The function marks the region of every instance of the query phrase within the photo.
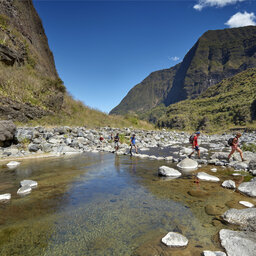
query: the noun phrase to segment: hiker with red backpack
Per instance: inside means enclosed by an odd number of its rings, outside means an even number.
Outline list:
[[[228,161],[230,161],[230,159],[233,153],[235,153],[235,151],[239,152],[240,156],[242,161],[245,161],[243,157],[243,153],[241,149],[238,146],[238,141],[241,136],[241,133],[237,133],[235,137],[234,138],[230,138],[228,141],[229,146],[231,146],[231,151],[228,157]]]
[[[199,160],[200,158],[200,151],[198,143],[198,137],[200,136],[200,132],[199,131],[194,134],[190,136],[189,140],[192,145],[192,153],[188,155],[190,156],[188,156],[190,159],[195,150],[197,152]]]

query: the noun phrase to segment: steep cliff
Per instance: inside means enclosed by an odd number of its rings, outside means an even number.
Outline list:
[[[7,118],[21,121],[25,121],[43,116],[60,110],[62,106],[65,89],[64,85],[58,75],[55,67],[53,55],[48,46],[48,41],[43,28],[42,23],[33,5],[32,0],[1,0],[0,5],[0,118]]]
[[[154,107],[165,103],[169,93],[172,87],[174,77],[180,65],[179,64],[171,68],[158,71],[152,73],[139,84],[132,88],[118,106],[111,110],[110,114],[125,114],[129,112],[138,112],[142,113],[151,109]]]
[[[247,27],[210,31],[203,34],[183,59],[182,63],[170,69],[164,70],[166,76],[161,76],[162,70],[152,73],[156,76],[161,77],[162,91],[162,95],[157,94],[157,99],[161,99],[151,104],[147,104],[154,101],[150,100],[147,93],[141,93],[150,89],[151,93],[150,98],[154,100],[158,85],[151,75],[144,80],[141,84],[135,86],[127,95],[118,106],[109,113],[114,114],[123,114],[131,111],[135,111],[145,116],[145,110],[151,109],[163,103],[166,106],[185,99],[192,99],[197,97],[209,87],[220,82],[225,78],[231,77],[240,72],[249,68],[256,67],[256,26],[249,26]],[[140,95],[140,103],[141,107],[145,101],[147,108],[139,108],[133,103],[132,95]]]

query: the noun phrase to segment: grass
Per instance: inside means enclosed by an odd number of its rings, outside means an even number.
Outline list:
[[[192,100],[185,100],[169,106],[166,110],[164,115],[159,118],[157,123],[158,127],[166,127],[184,130],[192,129],[193,130],[204,130],[208,132],[214,132],[228,129],[232,127],[247,127],[256,128],[255,120],[256,116],[255,100],[256,96],[256,69],[249,69],[229,79],[225,79],[220,83],[211,87],[196,99]]]
[[[28,125],[34,126],[38,125],[49,126],[53,126],[57,125],[62,126],[84,126],[89,128],[110,126],[113,127],[129,127],[145,129],[154,129],[154,126],[145,121],[141,121],[135,117],[131,119],[131,117],[128,118],[120,116],[113,115],[109,115],[100,111],[96,110],[84,105],[81,101],[74,100],[71,95],[65,92],[63,105],[61,110],[51,115],[46,116],[40,119],[29,121]],[[19,126],[24,124],[16,123]]]

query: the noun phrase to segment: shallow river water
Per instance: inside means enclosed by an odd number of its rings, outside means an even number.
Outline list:
[[[164,165],[175,167],[175,164],[158,161],[140,159],[128,156],[117,156],[113,154],[101,153],[95,154],[90,153],[71,157],[56,158],[52,159],[23,161],[18,168],[11,170],[2,165],[0,171],[0,194],[11,193],[13,198],[7,203],[0,203],[0,255],[89,255],[199,255],[204,250],[221,250],[218,239],[218,231],[222,228],[228,228],[220,220],[219,216],[231,207],[244,208],[237,201],[248,199],[237,192],[222,188],[221,183],[201,182],[196,184],[192,175],[185,175],[180,178],[171,180],[162,178],[157,176],[158,167]],[[171,231],[175,231],[184,234],[189,240],[189,246],[184,249],[171,249],[161,244],[161,238]],[[31,194],[21,197],[16,194],[19,184],[22,179],[30,179],[38,181],[38,187],[32,190]],[[218,168],[218,172],[214,174],[223,180],[233,178],[229,169]],[[202,167],[199,171],[205,171],[211,174],[210,167]]]

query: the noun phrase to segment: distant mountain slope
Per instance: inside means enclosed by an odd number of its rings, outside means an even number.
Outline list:
[[[156,106],[164,103],[172,87],[174,76],[177,71],[179,64],[171,68],[158,71],[152,73],[139,84],[132,88],[118,106],[111,110],[110,114],[125,114],[129,112],[143,112],[147,111]]]
[[[166,106],[185,99],[192,99],[198,96],[209,87],[219,82],[225,78],[231,77],[240,72],[249,68],[256,67],[256,26],[245,27],[211,31],[209,31],[203,34],[183,59],[182,63],[170,69],[165,70],[165,76],[161,76],[162,70],[152,73],[156,76],[162,77],[161,84],[166,85],[161,87],[162,96],[159,95],[155,96],[155,92],[158,85],[151,75],[138,85],[131,89],[131,90],[118,106],[109,113],[114,114],[123,114],[132,111],[142,114],[147,110],[163,103]],[[132,99],[133,95],[138,95],[142,96],[142,92],[151,90],[150,98],[162,99],[153,103],[145,92],[144,97],[140,97],[141,102],[140,105],[143,106],[143,101],[148,108],[138,108]]]
[[[160,117],[157,122],[158,127],[165,127],[179,129],[190,129],[195,130],[200,129],[209,131],[219,129],[219,130],[224,129],[230,126],[240,125],[244,125],[256,120],[256,68],[249,69],[238,74],[231,78],[225,79],[220,83],[209,88],[196,99],[186,100],[173,104],[166,108],[165,114]]]

